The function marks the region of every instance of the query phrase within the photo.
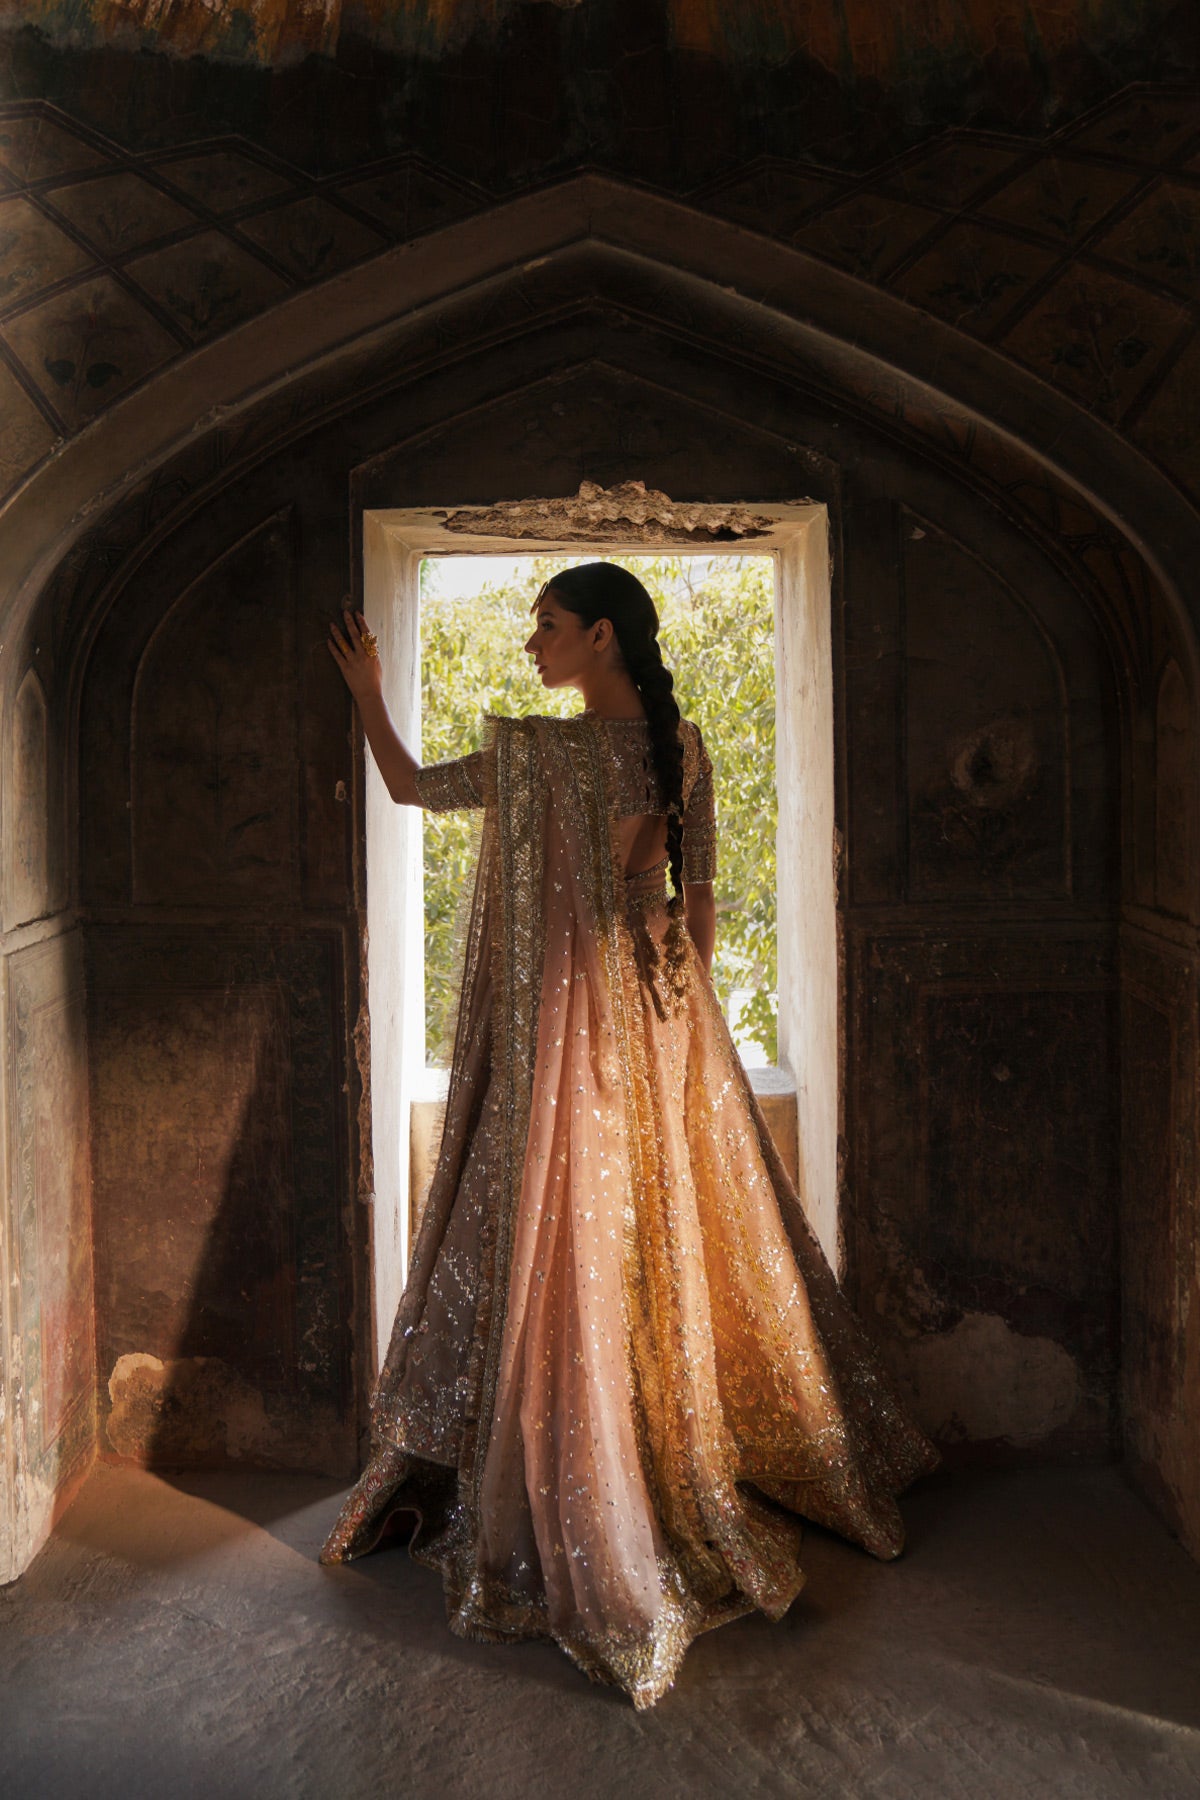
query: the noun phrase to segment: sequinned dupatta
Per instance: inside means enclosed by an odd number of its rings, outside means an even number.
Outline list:
[[[606,806],[607,744],[591,721],[492,717],[487,722],[483,753],[476,761],[486,806],[471,908],[464,938],[460,1001],[449,1082],[446,1120],[438,1162],[371,1410],[377,1439],[397,1443],[391,1401],[404,1382],[413,1340],[420,1328],[429,1288],[460,1193],[468,1156],[482,1129],[486,1132],[487,1196],[482,1211],[473,1358],[459,1462],[466,1497],[475,1490],[477,1423],[490,1415],[503,1330],[513,1215],[520,1199],[537,1052],[548,892],[554,912],[579,914],[590,942],[603,945],[603,958],[592,969],[612,982],[620,962],[613,930],[623,888],[614,860],[613,824]],[[550,865],[568,872],[568,881],[554,883]]]

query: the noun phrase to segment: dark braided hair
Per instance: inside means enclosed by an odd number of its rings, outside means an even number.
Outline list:
[[[596,561],[560,571],[547,582],[543,591],[589,626],[606,617],[612,624],[620,655],[645,707],[652,754],[667,813],[667,846],[673,893],[668,909],[676,916],[683,912],[683,748],[679,733],[681,714],[673,693],[673,677],[663,662],[658,639],[659,619],[649,593],[636,576],[613,562]]]

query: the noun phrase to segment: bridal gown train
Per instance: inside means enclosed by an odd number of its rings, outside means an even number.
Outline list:
[[[618,1684],[642,1708],[670,1687],[689,1642],[700,1632],[754,1608],[778,1619],[802,1588],[801,1518],[816,1521],[885,1559],[900,1553],[904,1530],[894,1496],[939,1459],[906,1412],[837,1287],[771,1139],[692,941],[668,954],[665,864],[626,881],[621,864],[619,819],[663,811],[645,723],[583,717],[490,720],[483,751],[418,773],[425,807],[485,809],[441,1152],[372,1410],[373,1452],[321,1555],[334,1564],[371,1550],[398,1508],[417,1513],[411,1553],[443,1574],[451,1629],[471,1639],[552,1638],[591,1676]],[[715,853],[710,762],[696,727],[684,724],[684,879],[711,880]]]

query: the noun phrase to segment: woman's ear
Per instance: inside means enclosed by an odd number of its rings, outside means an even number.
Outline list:
[[[592,628],[593,638],[593,646],[596,651],[601,652],[612,642],[614,635],[612,623],[609,619],[603,618],[595,621]]]

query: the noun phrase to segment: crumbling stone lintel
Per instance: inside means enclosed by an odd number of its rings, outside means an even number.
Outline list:
[[[678,542],[690,545],[749,540],[769,533],[774,520],[740,505],[673,501],[663,492],[647,489],[643,480],[629,480],[608,489],[584,480],[575,496],[503,502],[488,508],[462,508],[445,517],[444,526],[450,532],[517,539],[570,539],[585,542],[655,543]]]

